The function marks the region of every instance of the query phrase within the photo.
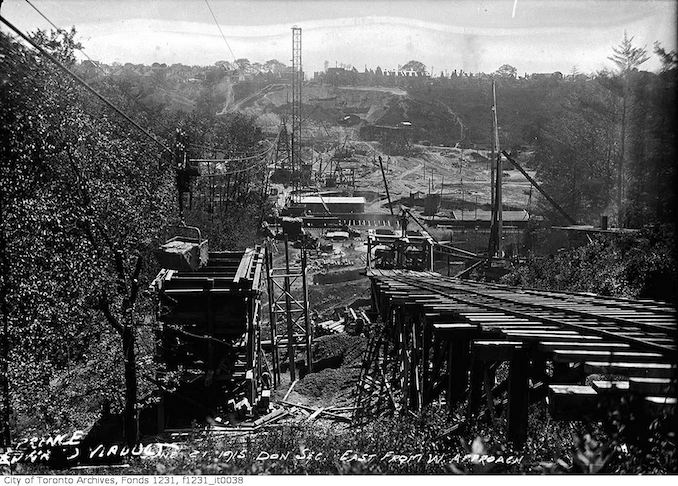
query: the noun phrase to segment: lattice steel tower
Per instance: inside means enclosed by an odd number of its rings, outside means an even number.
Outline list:
[[[298,27],[292,27],[292,112],[291,121],[292,125],[291,142],[291,156],[292,154],[291,166],[292,174],[301,169],[301,114],[303,73],[302,66],[302,29]]]

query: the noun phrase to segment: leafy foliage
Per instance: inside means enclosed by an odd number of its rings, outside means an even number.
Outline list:
[[[413,71],[419,73],[423,73],[426,71],[426,67],[422,62],[415,60],[411,60],[403,65],[400,70],[407,71]]]
[[[526,263],[515,267],[502,279],[505,283],[518,286],[554,290],[590,292],[606,295],[634,298],[651,298],[668,301],[676,301],[676,265],[674,249],[674,235],[672,227],[654,227],[643,229],[638,235],[618,236],[612,238],[601,236],[595,238],[592,244],[581,246],[546,257],[531,256]]]
[[[517,69],[509,64],[505,64],[500,66],[495,73],[496,76],[504,78],[517,78]]]
[[[157,272],[153,251],[165,236],[165,229],[178,221],[175,176],[170,160],[153,145],[43,59],[3,34],[0,38],[1,79],[0,108],[2,117],[0,153],[0,225],[2,264],[2,314],[7,323],[8,371],[2,375],[9,379],[14,431],[22,435],[90,426],[104,404],[111,404],[113,412],[132,411],[149,399],[154,388],[145,378],[154,376],[152,323],[155,308],[143,292]],[[155,133],[170,137],[178,127],[187,132],[191,145],[188,156],[240,156],[262,151],[262,135],[251,119],[237,114],[217,118],[211,109],[187,115],[133,102],[119,82],[106,77],[89,79],[95,88]],[[251,223],[261,215],[263,174],[261,170],[232,181],[238,190],[230,205],[210,213],[199,204],[188,218],[205,227],[215,248],[241,247],[254,242],[257,226]],[[32,37],[72,69],[76,69],[74,32],[38,32]]]
[[[598,85],[581,85],[567,96],[559,112],[559,116],[551,118],[547,125],[540,129],[532,163],[537,169],[537,176],[541,180],[546,191],[555,199],[562,202],[564,209],[576,220],[585,220],[604,211],[609,202],[613,179],[615,135],[613,127],[614,112],[611,97]],[[554,210],[544,201],[543,211],[549,214]]]
[[[115,392],[122,387],[120,338],[101,311],[101,301],[105,301],[111,317],[121,324],[136,326],[149,311],[148,304],[133,305],[129,290],[140,285],[130,280],[136,260],[144,264],[137,281],[147,283],[153,274],[151,254],[160,228],[165,225],[173,203],[173,177],[153,146],[126,127],[46,62],[2,34],[3,71],[2,98],[3,119],[2,138],[10,143],[3,144],[1,184],[3,197],[2,232],[6,245],[2,254],[7,260],[2,292],[7,306],[10,380],[15,424],[24,431],[47,431],[73,426],[86,427],[103,399],[112,399],[115,410],[123,401]],[[33,37],[67,64],[73,65],[74,31],[48,34],[39,32]]]
[[[628,37],[626,30],[624,33],[624,37],[619,46],[613,48],[614,54],[608,58],[616,65],[621,74],[625,74],[637,68],[649,59],[645,48],[634,47],[632,42],[634,37]]]

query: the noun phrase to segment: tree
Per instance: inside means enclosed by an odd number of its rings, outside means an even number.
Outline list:
[[[170,220],[174,203],[174,181],[167,164],[157,162],[158,148],[126,125],[53,66],[2,34],[3,72],[8,74],[1,91],[3,115],[2,138],[14,141],[3,148],[0,184],[3,196],[0,216],[3,252],[2,311],[7,327],[2,339],[11,338],[11,347],[3,346],[3,362],[9,360],[10,366],[2,370],[4,382],[13,381],[14,409],[24,415],[40,413],[55,428],[70,424],[56,423],[65,412],[51,413],[56,404],[63,406],[63,387],[85,400],[117,398],[124,386],[125,436],[129,443],[136,441],[135,417],[138,403],[137,373],[148,360],[137,361],[136,336],[145,317],[153,313],[147,302],[138,302],[139,291],[153,277],[152,256],[160,230]],[[74,32],[47,35],[39,31],[34,38],[68,65],[73,66]],[[74,362],[77,370],[88,370],[80,376],[70,369]],[[124,372],[115,374],[121,360]],[[4,161],[14,161],[6,171]]]
[[[495,76],[502,78],[508,78],[515,79],[517,76],[517,69],[509,64],[505,64],[501,66],[495,72]]]
[[[546,191],[559,202],[570,216],[579,221],[595,221],[602,210],[607,206],[612,183],[615,138],[614,127],[614,112],[609,103],[610,93],[597,86],[582,86],[581,89],[570,94],[545,126],[538,131],[537,144],[534,157],[537,167],[537,176],[541,180]],[[550,213],[550,206],[545,210]]]
[[[649,59],[645,48],[634,47],[632,43],[634,37],[629,38],[626,31],[624,33],[624,37],[618,46],[612,48],[614,55],[607,57],[617,66],[619,74],[624,75],[639,67]]]
[[[401,67],[402,72],[403,71],[413,71],[417,73],[425,73],[426,71],[426,67],[422,62],[414,60],[411,60]]]
[[[232,70],[237,68],[237,66],[236,66],[230,62],[225,60],[218,60],[220,61],[216,61],[214,65],[220,67],[221,67],[227,70]]]
[[[617,203],[618,223],[620,227],[624,224],[623,218],[624,210],[623,202],[624,200],[624,171],[626,152],[625,141],[626,143],[626,122],[628,105],[629,77],[630,73],[635,70],[649,59],[645,48],[634,47],[632,43],[633,37],[629,38],[625,30],[624,37],[619,46],[613,48],[614,55],[607,57],[618,67],[618,74],[623,81],[620,145],[621,146],[619,154],[617,172]]]
[[[626,159],[624,179],[626,189],[624,219],[625,223],[632,227],[640,227],[646,224],[670,220],[675,208],[675,199],[676,149],[675,145],[676,117],[676,69],[664,71],[658,75],[647,72],[633,72],[630,76],[627,93],[629,99],[626,126]]]
[[[279,74],[283,72],[285,68],[285,64],[275,59],[273,59],[265,62],[263,66],[264,70],[275,74]]]
[[[654,52],[660,59],[662,63],[662,72],[665,72],[673,70],[678,69],[678,54],[675,50],[667,52],[661,45],[659,42],[654,42]]]
[[[234,61],[239,70],[243,71],[247,69],[250,65],[250,61],[246,58],[239,58]]]

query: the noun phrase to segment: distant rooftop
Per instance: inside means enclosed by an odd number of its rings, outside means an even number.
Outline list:
[[[365,204],[366,200],[364,197],[353,197],[331,196],[302,196],[300,200],[300,204],[322,204],[323,202],[327,204]]]
[[[621,228],[613,228],[603,229],[599,228],[589,225],[572,225],[568,226],[554,226],[551,228],[560,230],[571,231],[576,231],[588,233],[615,234],[633,234],[639,232],[639,229]]]
[[[467,210],[463,211],[456,209],[452,211],[453,219],[461,221],[491,221],[491,211],[483,210]],[[502,220],[508,222],[527,222],[529,219],[529,213],[524,210],[504,210],[502,213]]]

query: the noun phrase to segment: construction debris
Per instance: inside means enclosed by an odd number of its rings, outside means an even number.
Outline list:
[[[309,422],[314,420],[321,415],[328,418],[348,423],[349,423],[353,420],[350,417],[342,415],[338,413],[334,413],[335,411],[333,407],[322,407],[318,408],[300,404],[299,403],[295,404],[290,402],[285,401],[281,401],[280,404],[290,407],[295,407],[306,410],[312,412],[310,416],[305,420]],[[338,411],[344,411],[345,407],[337,410]]]

